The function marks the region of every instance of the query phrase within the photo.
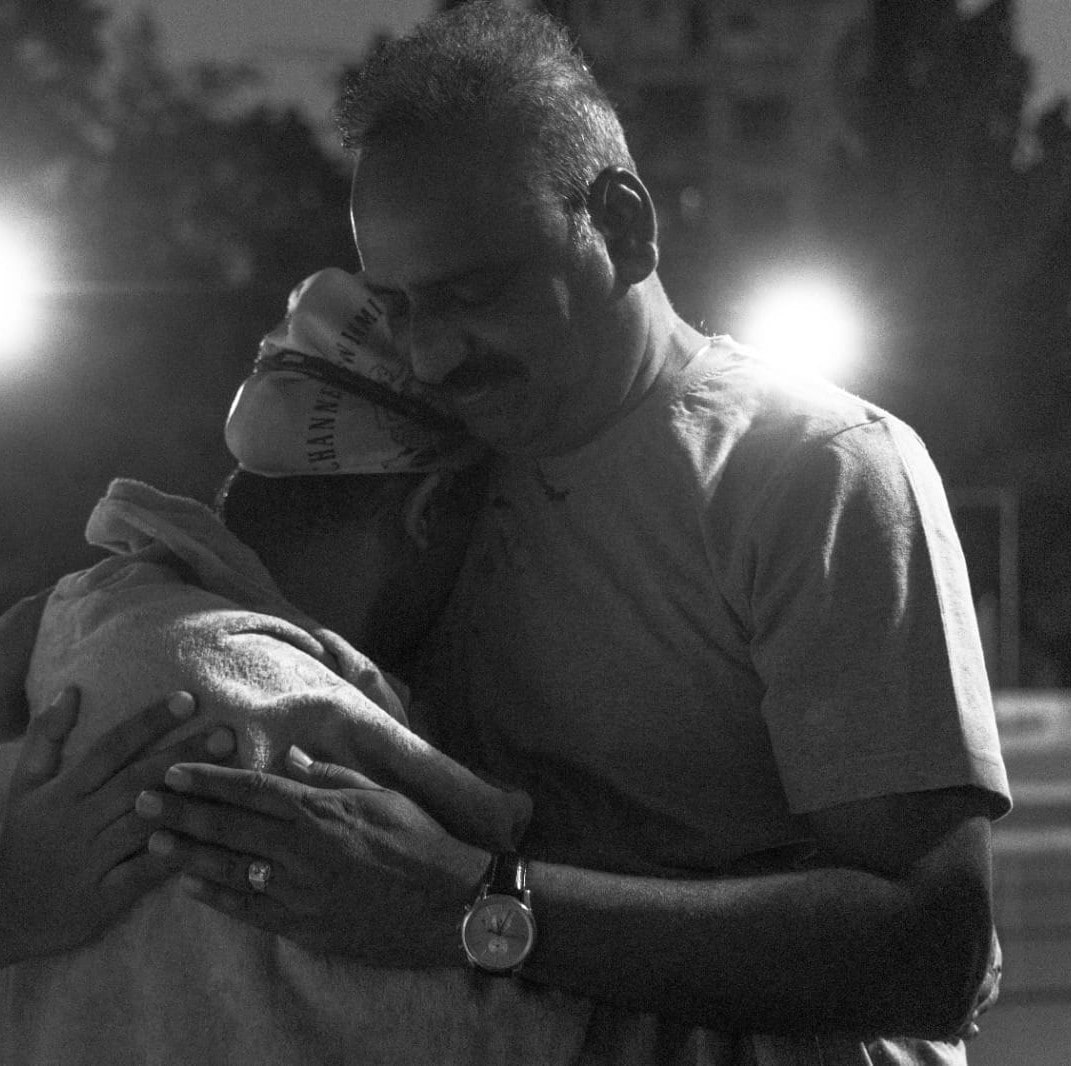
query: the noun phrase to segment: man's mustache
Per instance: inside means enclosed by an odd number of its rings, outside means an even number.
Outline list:
[[[489,353],[468,357],[456,367],[436,386],[436,390],[445,394],[468,391],[489,385],[499,384],[526,379],[529,375],[527,366],[518,360],[496,353]]]

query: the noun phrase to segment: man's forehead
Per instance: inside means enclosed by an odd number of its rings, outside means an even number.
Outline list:
[[[516,258],[517,249],[564,233],[568,226],[561,208],[533,189],[532,184],[478,156],[455,156],[445,166],[440,155],[402,151],[367,154],[358,160],[353,179],[351,209],[354,232],[369,277],[386,285],[401,282],[431,284],[493,269],[499,263]]]
[[[445,209],[456,204],[463,204],[469,209],[525,210],[548,201],[547,184],[523,154],[497,142],[472,138],[451,139],[439,137],[417,145],[403,142],[361,152],[356,158],[351,189],[351,198],[355,211],[396,207],[403,208],[425,203]]]

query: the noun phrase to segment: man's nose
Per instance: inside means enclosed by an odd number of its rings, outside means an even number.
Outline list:
[[[427,384],[438,385],[465,360],[465,340],[455,326],[451,325],[444,317],[413,308],[410,312],[408,324],[408,355],[411,368],[417,379]]]

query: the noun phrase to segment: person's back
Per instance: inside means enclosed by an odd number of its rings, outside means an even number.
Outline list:
[[[402,696],[380,686],[375,692],[384,710],[359,697],[372,663],[343,639],[287,602],[255,554],[197,502],[165,495],[137,482],[116,481],[94,512],[86,534],[92,542],[119,553],[87,571],[61,579],[46,607],[26,686],[33,715],[60,684],[77,684],[82,694],[81,718],[71,738],[71,755],[84,751],[118,718],[175,689],[195,692],[203,711],[235,732],[239,766],[280,770],[290,744],[352,766],[365,764],[390,773],[390,762],[427,760],[429,749],[405,729]],[[193,902],[173,879],[145,896],[125,918],[98,941],[66,955],[24,962],[0,971],[0,1055],[5,1063],[105,1062],[194,1063],[336,1062],[367,1053],[374,1061],[404,1061],[426,1039],[427,1062],[446,1051],[468,994],[465,975],[372,970],[329,961]],[[397,510],[423,477],[378,475],[372,504],[349,518],[337,503],[344,481],[297,489],[285,479],[269,482],[240,473],[231,485],[231,519],[253,539],[254,519],[272,540],[277,573],[289,590],[301,591],[302,553],[311,551],[322,563],[353,557],[353,565],[330,576],[341,601],[374,600],[391,568],[392,543],[405,536]],[[524,807],[456,768],[459,818],[466,789],[487,799],[489,843],[508,844]],[[399,649],[407,642],[402,628],[374,609],[354,612],[356,637],[366,629],[391,630]],[[316,517],[300,514],[312,491],[336,504]],[[306,534],[300,543],[284,535],[288,516]],[[396,566],[395,579],[427,554],[422,549]],[[367,751],[353,750],[359,736],[367,737]],[[453,575],[449,565],[439,582],[448,587]],[[433,612],[439,593],[434,590],[425,608]],[[315,611],[315,595],[303,601]]]

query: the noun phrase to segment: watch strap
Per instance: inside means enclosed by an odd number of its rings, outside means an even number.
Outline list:
[[[523,900],[526,888],[527,868],[526,860],[517,852],[498,853],[492,861],[487,878],[487,894],[506,895]]]

